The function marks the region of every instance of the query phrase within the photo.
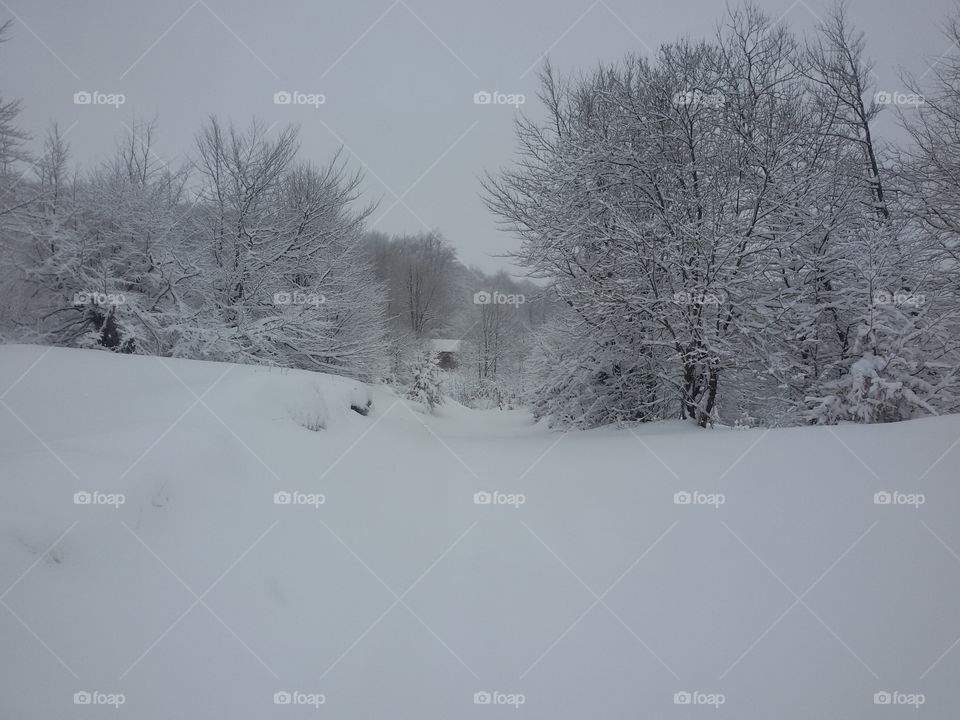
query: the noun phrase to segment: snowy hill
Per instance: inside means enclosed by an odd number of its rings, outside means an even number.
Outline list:
[[[637,718],[642,717],[790,718],[886,716],[885,701],[940,718],[955,717],[960,704],[954,681],[960,671],[960,487],[957,482],[960,415],[879,426],[703,431],[676,423],[560,434],[535,424],[522,412],[474,411],[449,403],[430,417],[386,389],[313,373],[29,346],[2,346],[0,361],[0,718],[102,717],[109,712],[136,718],[417,717]]]

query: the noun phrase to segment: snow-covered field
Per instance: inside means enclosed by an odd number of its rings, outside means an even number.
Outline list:
[[[909,716],[956,717],[960,706],[960,540],[958,472],[960,415],[892,425],[705,431],[674,423],[561,434],[535,424],[522,412],[472,411],[449,403],[430,417],[386,390],[313,373],[28,346],[4,346],[0,356],[0,717],[264,718],[268,717],[409,718],[523,717],[540,718],[853,718]],[[366,417],[349,408],[364,406],[368,391],[373,404]]]

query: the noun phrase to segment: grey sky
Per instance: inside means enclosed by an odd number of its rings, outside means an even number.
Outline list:
[[[718,0],[567,0],[456,2],[437,0],[364,0],[337,3],[306,0],[124,0],[0,0],[0,18],[16,20],[10,41],[0,49],[0,93],[24,100],[22,125],[38,137],[51,119],[68,129],[75,160],[85,165],[104,155],[127,130],[133,115],[160,118],[157,154],[174,164],[193,148],[193,135],[210,112],[245,125],[254,114],[268,123],[300,123],[303,158],[324,161],[342,143],[366,172],[365,196],[381,203],[374,219],[377,229],[392,232],[439,228],[456,247],[464,261],[492,271],[504,262],[492,257],[511,249],[513,240],[498,231],[478,195],[481,171],[510,163],[515,109],[506,105],[475,105],[474,93],[481,90],[526,94],[525,113],[537,115],[536,71],[545,52],[561,71],[585,67],[686,35],[708,35],[725,8]],[[879,89],[900,90],[899,67],[921,74],[935,58],[951,49],[937,28],[955,4],[950,0],[851,0],[850,16],[867,35],[869,53],[875,58]],[[809,29],[830,1],[763,0],[760,5],[798,30]],[[74,104],[74,92],[123,93],[127,101],[120,107]],[[274,105],[274,93],[282,90],[324,94],[324,105]],[[892,131],[886,120],[880,131]]]

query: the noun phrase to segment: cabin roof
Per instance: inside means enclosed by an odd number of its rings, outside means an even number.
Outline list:
[[[457,339],[434,339],[430,341],[431,350],[436,353],[447,352],[454,353],[460,350],[461,341]]]

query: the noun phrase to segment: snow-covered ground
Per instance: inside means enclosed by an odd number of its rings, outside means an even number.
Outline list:
[[[473,411],[449,404],[430,417],[386,390],[313,373],[28,346],[4,346],[0,356],[0,718],[122,717],[148,718],[455,718],[503,716],[541,718],[854,718],[907,716],[956,717],[960,708],[960,553],[959,416],[883,426],[705,431],[674,423],[561,434],[536,424],[523,412]],[[364,405],[368,391],[374,404],[366,417],[349,408]]]

